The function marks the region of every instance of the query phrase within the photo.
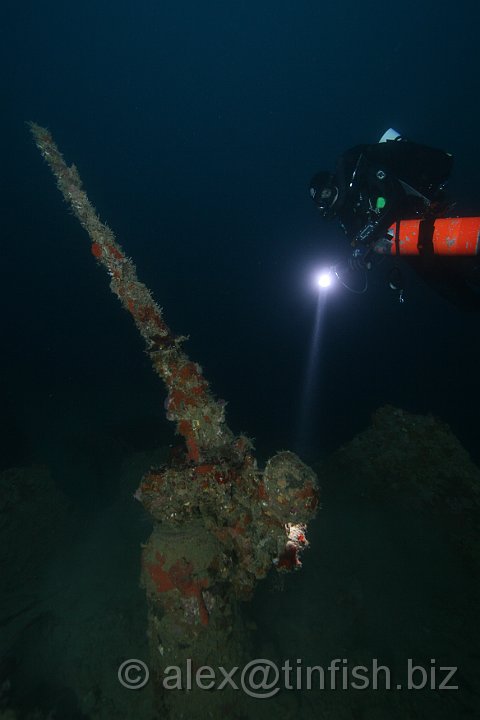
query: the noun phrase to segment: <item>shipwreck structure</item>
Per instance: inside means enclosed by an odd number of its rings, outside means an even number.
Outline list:
[[[165,667],[189,660],[194,666],[238,663],[245,655],[245,635],[239,601],[250,598],[258,580],[263,579],[273,566],[280,572],[299,569],[301,552],[307,546],[306,529],[318,506],[318,487],[315,473],[291,452],[280,452],[270,459],[262,471],[258,467],[250,440],[242,435],[236,436],[226,424],[224,403],[215,399],[199,365],[191,361],[183,349],[184,338],[175,336],[167,325],[162,311],[147,288],[137,277],[134,264],[117,242],[111,229],[101,221],[83,189],[79,174],[74,165],[68,166],[48,130],[32,123],[30,127],[37,146],[55,176],[59,190],[90,238],[92,255],[108,272],[111,289],[131,316],[144,340],[153,368],[163,381],[167,392],[167,418],[175,423],[176,433],[183,438],[183,448],[168,465],[150,470],[140,483],[137,496],[154,520],[153,532],[142,551],[141,581],[146,591],[148,606],[148,632],[151,649],[150,668],[160,685]],[[204,708],[193,714],[188,708],[189,699],[181,694],[168,694],[167,706],[175,717],[208,717]],[[221,708],[221,700],[203,692],[201,704]]]

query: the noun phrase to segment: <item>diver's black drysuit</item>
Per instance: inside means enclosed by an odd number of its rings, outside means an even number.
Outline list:
[[[335,205],[335,213],[352,245],[360,255],[365,255],[379,241],[386,236],[388,229],[397,222],[404,219],[422,218],[429,224],[446,213],[450,207],[443,189],[452,171],[453,156],[443,151],[400,138],[374,144],[356,146],[342,155],[338,162],[335,177],[339,193]],[[451,302],[464,309],[480,310],[480,259],[476,257],[455,258],[436,256],[428,246],[416,257],[404,258],[431,288]]]
[[[418,217],[438,216],[443,195],[443,188],[451,172],[453,157],[446,152],[401,139],[397,139],[370,145],[359,145],[347,151],[339,160],[335,175],[339,193],[335,206],[335,212],[347,236],[354,246],[370,247],[377,241],[385,236],[389,227],[396,221]]]

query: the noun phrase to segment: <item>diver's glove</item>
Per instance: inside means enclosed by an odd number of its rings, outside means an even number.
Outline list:
[[[358,271],[359,270],[370,270],[372,266],[371,257],[371,248],[360,247],[362,248],[356,248],[348,259],[347,261],[347,265],[350,270]]]

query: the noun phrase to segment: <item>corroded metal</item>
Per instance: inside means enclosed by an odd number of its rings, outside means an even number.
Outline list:
[[[33,123],[30,127],[38,147],[56,178],[61,193],[90,237],[92,255],[108,271],[111,289],[132,317],[143,338],[154,369],[164,382],[167,392],[167,418],[175,423],[177,434],[183,437],[184,447],[166,466],[152,469],[144,476],[136,495],[154,520],[154,529],[142,553],[142,584],[146,591],[149,611],[148,626],[152,657],[151,664],[160,679],[165,666],[189,659],[198,665],[238,660],[245,655],[246,637],[237,601],[249,599],[257,582],[273,568],[279,571],[295,570],[301,566],[300,554],[307,547],[306,530],[308,521],[315,515],[318,503],[318,487],[315,473],[290,451],[277,453],[261,472],[254,457],[252,442],[243,435],[235,436],[226,423],[224,402],[215,399],[199,365],[191,361],[182,348],[183,338],[176,337],[167,325],[162,311],[145,285],[138,280],[134,264],[117,242],[111,229],[101,221],[83,189],[76,166],[67,166],[49,131]],[[182,713],[175,707],[175,717]]]

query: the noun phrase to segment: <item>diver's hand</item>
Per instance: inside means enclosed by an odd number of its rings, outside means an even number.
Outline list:
[[[355,271],[363,271],[372,269],[371,254],[371,248],[358,248],[353,251],[352,255],[348,258],[347,263],[349,269]]]

